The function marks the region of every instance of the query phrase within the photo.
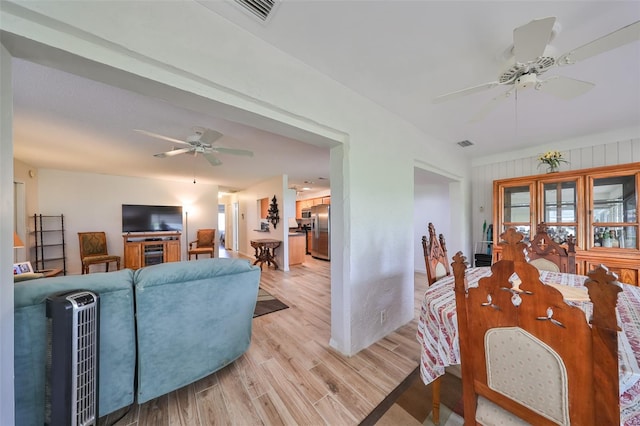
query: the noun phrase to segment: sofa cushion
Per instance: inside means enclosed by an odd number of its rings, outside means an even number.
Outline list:
[[[165,263],[136,270],[134,278],[135,287],[138,345],[138,382],[137,399],[140,404],[191,383],[216,371],[232,362],[246,351],[250,343],[252,318],[257,298],[260,276],[260,268],[249,264],[248,260],[215,258],[192,261]]]
[[[46,278],[17,283],[14,287],[14,305],[15,351],[14,355],[16,424],[23,425],[44,425],[46,341],[47,324],[45,300],[50,294],[77,289],[86,289],[99,294],[100,298],[99,396],[99,414],[102,416],[132,403],[134,396],[135,358],[135,334],[133,308],[133,270],[121,270],[116,272]]]

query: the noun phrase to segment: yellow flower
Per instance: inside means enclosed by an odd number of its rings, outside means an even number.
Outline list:
[[[563,157],[561,151],[548,151],[539,156],[538,159],[540,162],[539,167],[541,164],[545,164],[555,169],[559,166],[561,162],[568,163]]]

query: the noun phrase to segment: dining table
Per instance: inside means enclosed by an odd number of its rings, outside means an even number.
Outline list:
[[[420,376],[423,382],[427,385],[445,373],[445,367],[460,364],[460,351],[453,276],[447,276],[433,283],[426,291],[423,299],[418,323],[417,338],[421,346]],[[618,335],[618,350],[619,364],[621,425],[629,426],[640,425],[640,287],[622,283],[623,291],[618,294],[617,315],[621,331]],[[540,279],[544,284],[551,285],[560,290],[567,303],[580,307],[589,319],[593,307],[590,301],[572,296],[584,289],[587,276],[549,271],[540,271]],[[465,271],[468,287],[477,287],[479,279],[491,275],[491,267],[472,267]]]

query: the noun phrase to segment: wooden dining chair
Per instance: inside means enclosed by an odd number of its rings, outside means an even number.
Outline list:
[[[512,228],[502,234],[503,258],[491,266],[492,275],[479,280],[477,287],[467,289],[465,276],[466,258],[459,252],[454,257],[453,268],[461,361],[465,424],[490,424],[581,425],[620,425],[618,354],[616,307],[617,295],[622,289],[615,276],[602,266],[591,272],[585,284],[594,307],[590,322],[581,307],[567,305],[558,289],[541,283],[538,270],[525,259],[523,237]],[[513,286],[511,282],[519,282],[519,286]]]
[[[422,236],[422,244],[426,267],[428,284],[430,286],[438,280],[451,274],[444,236],[441,233],[436,239],[436,231],[434,225],[430,222],[428,225],[429,238]],[[432,421],[437,425],[439,424],[440,402],[441,378],[439,377],[432,382]],[[458,377],[461,377],[461,372],[459,366],[446,367],[446,371]]]
[[[109,255],[107,248],[106,233],[100,231],[98,232],[78,232],[80,253],[82,268],[82,274],[88,274],[90,271],[90,266],[104,263],[106,272],[109,272],[109,264],[112,262],[116,262],[117,270],[120,270],[121,257],[116,255]]]
[[[426,267],[428,283],[430,285],[437,281],[437,280],[446,276],[450,275],[449,261],[447,258],[447,253],[445,240],[443,234],[439,234],[439,238],[436,238],[436,233],[434,225],[430,222],[428,225],[429,239],[425,236],[422,237],[422,243]]]
[[[193,241],[189,242],[188,259],[191,260],[191,256],[195,255],[196,260],[198,259],[198,255],[207,254],[212,258],[216,256],[214,255],[215,247],[215,237],[216,229],[199,229],[197,232],[197,239]]]
[[[575,240],[571,234],[567,239],[566,248],[554,241],[548,234],[548,227],[544,222],[537,225],[536,234],[526,249],[527,255],[530,264],[534,265],[538,270],[542,270],[576,274],[575,247]]]

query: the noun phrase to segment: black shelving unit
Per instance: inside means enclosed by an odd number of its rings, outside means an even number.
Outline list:
[[[33,218],[34,222],[35,244],[35,260],[34,269],[39,271],[47,269],[56,268],[62,269],[63,274],[66,275],[66,247],[65,238],[64,215],[52,215],[34,214]]]

